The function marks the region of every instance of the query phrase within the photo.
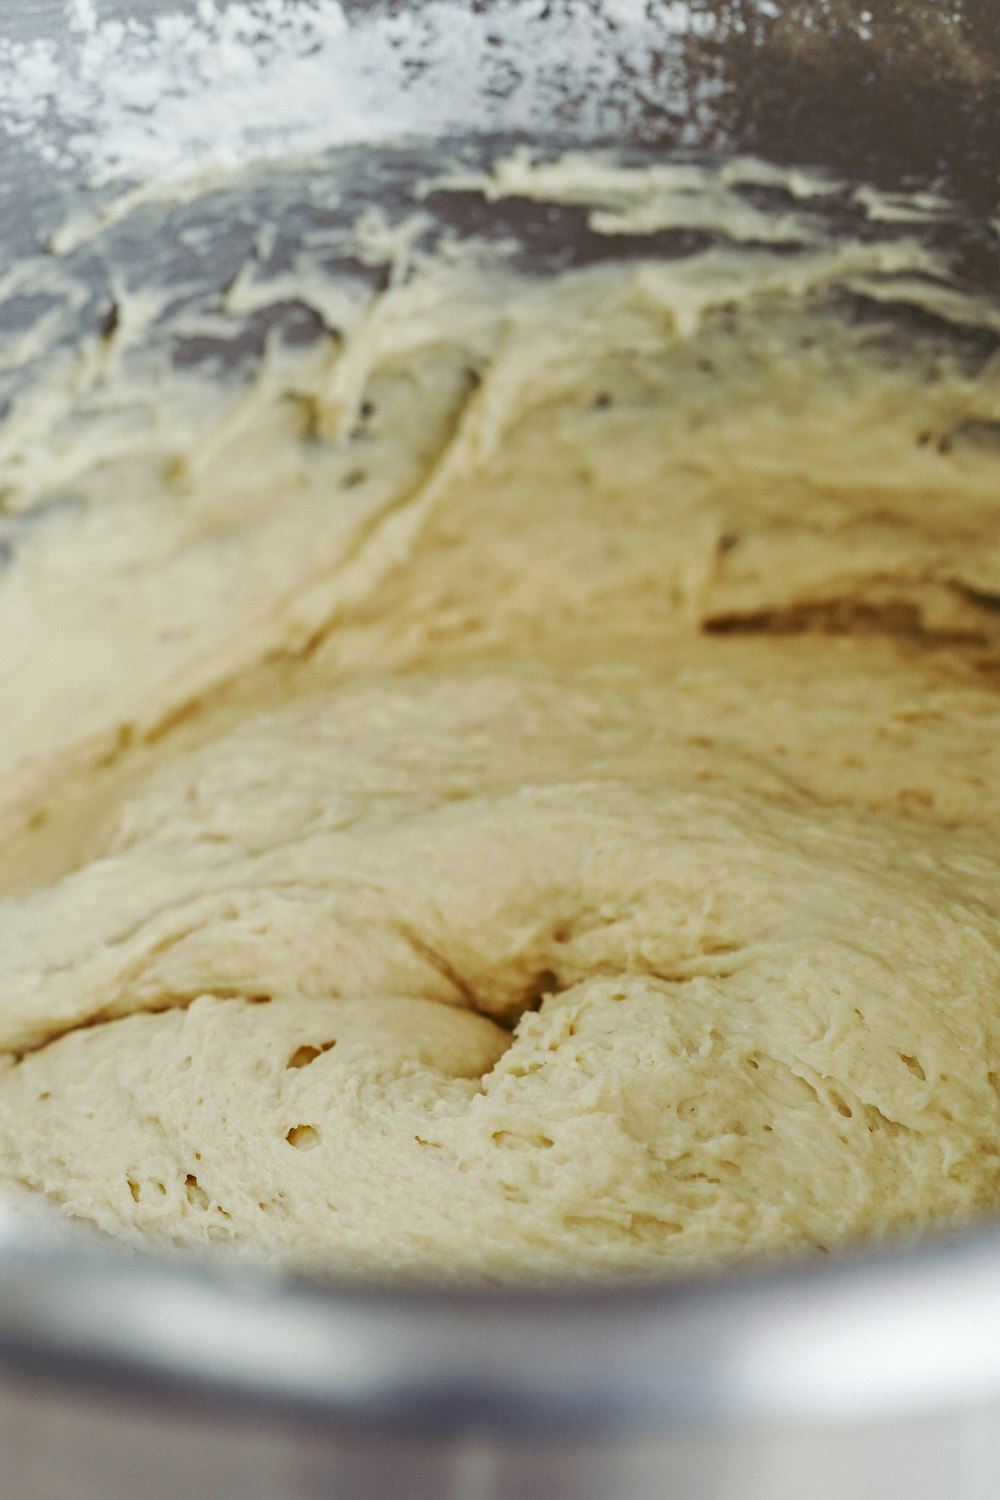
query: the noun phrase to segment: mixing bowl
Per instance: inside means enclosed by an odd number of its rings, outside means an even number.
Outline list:
[[[442,176],[480,171],[516,151],[612,150],[625,162],[717,163],[747,158],[826,178],[829,232],[860,226],[858,183],[882,195],[872,234],[888,233],[915,193],[927,195],[925,233],[946,250],[962,284],[992,294],[1000,285],[1000,33],[992,0],[689,0],[502,0],[467,6],[453,0],[334,4],[332,0],[150,0],[145,5],[31,0],[0,15],[0,334],[0,410],[18,410],[54,361],[117,329],[125,308],[156,294],[140,343],[224,382],[241,380],[277,333],[292,347],[315,337],[319,314],[292,294],[229,322],[218,309],[250,257],[278,278],[313,258],[347,286],[377,286],[385,268],[347,248],[344,229],[369,209],[391,230],[419,207],[424,243],[483,236],[507,240],[536,275],[611,255],[580,208],[432,189]],[[626,1288],[466,1291],[354,1282],[329,1286],[275,1274],[128,1255],[10,1209],[0,1239],[0,1416],[5,1492],[15,1500],[83,1500],[99,1496],[476,1500],[819,1499],[848,1496],[985,1500],[1000,1488],[1000,1237],[992,1227],[915,1247]],[[6,527],[26,525],[20,500],[31,454],[4,448]],[[113,426],[128,417],[100,407],[100,381],[80,375],[79,411]],[[664,256],[690,252],[683,228],[657,243]],[[760,170],[746,186],[748,201],[774,196]],[[202,334],[176,332],[193,311],[206,314]],[[636,254],[622,235],[612,254]]]

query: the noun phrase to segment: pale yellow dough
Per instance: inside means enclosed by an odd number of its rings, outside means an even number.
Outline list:
[[[133,1244],[239,1247],[317,1269],[480,1277],[654,1272],[755,1255],[817,1250],[968,1219],[1000,1204],[1000,709],[995,670],[1000,584],[1000,464],[990,442],[997,377],[927,336],[900,360],[882,331],[845,324],[832,294],[875,253],[862,245],[803,257],[710,255],[698,265],[605,267],[539,286],[475,268],[420,275],[363,311],[339,358],[282,368],[188,460],[179,489],[152,501],[154,464],[125,467],[146,509],[117,513],[112,555],[105,471],[95,467],[90,532],[38,544],[0,600],[0,625],[47,599],[52,610],[1,683],[8,721],[0,934],[0,1177]]]

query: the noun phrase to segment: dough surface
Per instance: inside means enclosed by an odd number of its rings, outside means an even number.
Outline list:
[[[187,461],[180,490],[144,510],[111,512],[100,466],[82,532],[36,543],[4,581],[0,623],[44,618],[0,683],[8,707],[0,889],[0,1178],[131,1244],[209,1249],[217,1242],[315,1269],[483,1278],[660,1272],[750,1256],[812,1252],[968,1220],[1000,1200],[1000,697],[1000,470],[994,445],[997,373],[940,333],[917,335],[901,360],[887,315],[851,321],[837,300],[875,253],[863,245],[803,256],[711,252],[689,265],[606,266],[550,280],[420,277],[374,300],[332,368],[304,355]],[[154,480],[128,460],[145,505]]]

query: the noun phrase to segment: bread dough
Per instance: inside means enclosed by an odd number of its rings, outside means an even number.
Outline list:
[[[844,282],[871,267],[871,245],[804,256],[708,252],[690,265],[610,265],[540,284],[480,265],[429,269],[367,308],[334,364],[304,353],[255,390],[162,483],[163,464],[87,470],[93,503],[76,531],[37,541],[7,578],[0,616],[32,607],[41,623],[4,670],[7,838],[0,864],[0,1175],[131,1244],[207,1249],[215,1242],[314,1268],[484,1278],[661,1271],[915,1232],[994,1209],[1000,1196],[1000,705],[995,686],[1000,558],[995,375],[951,334],[915,334],[903,360],[886,318],[844,319]],[[126,473],[145,508],[110,507]]]

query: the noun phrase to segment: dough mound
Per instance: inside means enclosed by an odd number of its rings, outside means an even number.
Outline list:
[[[712,242],[673,259],[612,260],[533,278],[496,246],[403,266],[310,346],[275,352],[183,443],[164,414],[182,409],[186,375],[150,396],[149,453],[135,431],[118,457],[90,448],[86,422],[64,422],[21,477],[51,468],[0,582],[0,1183],[135,1246],[238,1252],[320,1272],[479,1279],[657,1274],[750,1257],[814,1253],[968,1222],[1000,1205],[1000,524],[996,339],[908,230],[801,240],[798,209],[788,244]],[[145,399],[103,351],[101,399],[110,416]],[[256,307],[290,291],[252,280]]]
[[[104,857],[22,902],[8,934],[29,953],[43,934],[49,967],[15,972],[8,941],[0,995],[8,1046],[31,1046],[30,1016],[41,1006],[69,1032],[26,1054],[0,1082],[0,1137],[5,1175],[40,1189],[71,1214],[128,1237],[192,1246],[224,1240],[314,1265],[485,1276],[660,1268],[814,1246],[945,1220],[993,1202],[1000,1151],[1000,1011],[1000,936],[986,897],[994,868],[973,846],[935,827],[738,789],[762,776],[750,756],[670,735],[678,694],[670,678],[629,695],[630,675],[526,671],[520,676],[462,672],[317,696],[238,729],[168,766],[120,811]]]

